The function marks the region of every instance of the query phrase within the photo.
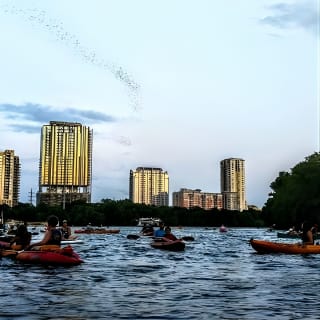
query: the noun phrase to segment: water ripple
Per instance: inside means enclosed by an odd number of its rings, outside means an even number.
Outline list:
[[[289,319],[319,319],[320,299],[318,286],[319,280],[320,256],[268,255],[257,255],[248,244],[249,238],[271,239],[276,240],[276,233],[269,233],[264,229],[231,229],[227,234],[221,234],[216,230],[207,230],[200,228],[188,228],[172,230],[178,236],[193,236],[195,241],[186,242],[186,250],[182,252],[169,252],[153,249],[150,245],[150,238],[144,237],[134,240],[127,239],[125,235],[138,233],[139,228],[122,228],[119,235],[80,235],[86,243],[73,247],[86,262],[76,267],[58,267],[25,265],[7,258],[0,259],[0,267],[3,278],[0,295],[1,303],[0,319],[76,319],[174,319],[178,320],[191,319]]]

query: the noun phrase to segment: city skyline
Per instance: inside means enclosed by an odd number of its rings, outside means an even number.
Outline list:
[[[94,133],[92,176],[92,202],[97,202],[104,198],[117,199],[128,198],[128,171],[139,166],[166,168],[170,175],[170,194],[182,188],[199,189],[216,193],[220,188],[219,160],[232,157],[246,159],[246,197],[248,205],[262,206],[268,198],[271,182],[276,179],[280,171],[289,171],[296,164],[319,149],[319,3],[315,0],[271,0],[236,2],[228,0],[190,2],[186,1],[136,2],[125,1],[91,2],[65,1],[45,2],[37,0],[26,2],[0,0],[1,67],[0,128],[0,150],[13,149],[20,158],[21,174],[20,201],[29,203],[29,191],[38,189],[38,168],[41,125],[50,121],[80,122],[91,127]]]

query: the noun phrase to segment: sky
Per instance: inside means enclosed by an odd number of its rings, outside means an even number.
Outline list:
[[[20,159],[21,167],[20,202],[29,202],[31,189],[34,194],[38,189],[40,142],[41,127],[51,121],[79,122],[93,130],[93,159],[92,202],[98,202],[102,199],[127,199],[129,192],[129,171],[140,166],[159,167],[168,172],[170,181],[170,206],[172,193],[183,188],[200,189],[204,192],[220,193],[220,161],[231,157],[245,159],[247,204],[262,207],[267,200],[271,184],[282,171],[289,171],[306,157],[319,151],[320,132],[319,91],[319,0],[153,0],[41,0],[17,1],[0,0],[0,150],[13,149]]]

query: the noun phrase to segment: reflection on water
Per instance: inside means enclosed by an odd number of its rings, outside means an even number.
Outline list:
[[[139,228],[122,227],[120,234],[94,235],[81,235],[80,238],[85,240],[85,244],[75,245],[75,249],[85,261],[82,265],[70,267],[48,267],[32,265],[24,265],[7,258],[1,258],[0,265],[2,278],[0,296],[0,319],[200,319],[320,319],[320,303],[319,284],[320,256],[284,255],[260,255],[255,253],[247,241],[252,237],[262,239],[275,239],[276,234],[262,229],[231,229],[226,233],[198,228],[172,229],[175,234],[180,236],[191,235],[196,240],[187,243],[185,252],[168,252],[154,249],[149,245],[150,238],[140,238],[136,240],[127,240],[126,234],[138,233]]]

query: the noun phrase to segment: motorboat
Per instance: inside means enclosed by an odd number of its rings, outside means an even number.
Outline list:
[[[160,222],[162,222],[163,221],[159,218],[148,217],[138,218],[138,222],[137,226],[142,227],[148,225],[152,226],[154,227],[159,226]]]

